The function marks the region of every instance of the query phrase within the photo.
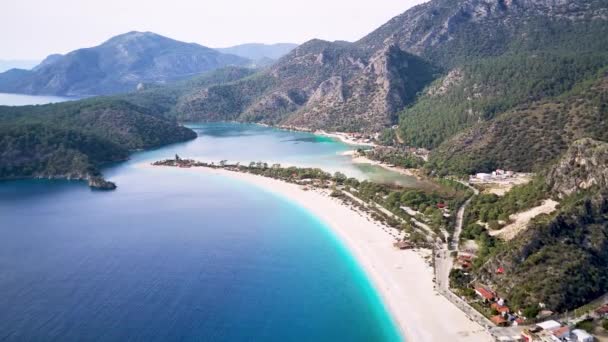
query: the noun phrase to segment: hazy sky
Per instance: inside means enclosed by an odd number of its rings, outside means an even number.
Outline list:
[[[407,9],[426,0],[303,0],[297,1],[279,0],[103,0],[3,0],[0,6],[0,59],[41,59],[52,53],[63,53],[79,48],[97,45],[112,36],[134,30],[155,32],[176,39],[212,47],[224,47],[249,42],[260,42],[264,43],[287,42],[301,43],[313,38],[332,40],[356,40]]]

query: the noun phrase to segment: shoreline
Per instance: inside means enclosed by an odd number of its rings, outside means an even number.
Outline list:
[[[327,191],[315,190],[303,191],[301,186],[262,176],[219,169],[200,168],[195,172],[203,172],[241,180],[282,197],[304,208],[321,221],[347,249],[360,267],[374,288],[401,335],[407,342],[420,341],[492,341],[490,335],[480,326],[472,321],[461,311],[435,290],[433,269],[421,254],[425,253],[430,257],[429,251],[398,250],[392,246],[396,239],[383,229],[390,229],[346,206],[338,199],[330,197]]]
[[[425,180],[419,173],[417,169],[408,169],[400,167],[394,166],[390,166],[382,162],[370,159],[364,156],[358,155],[355,150],[354,150],[344,152],[342,155],[349,156],[351,157],[353,163],[358,164],[368,164],[381,167],[381,168],[407,176],[414,177],[419,180]]]
[[[313,130],[308,128],[293,126],[289,126],[279,125],[277,126],[259,123],[255,124],[265,127],[275,128],[283,130],[310,133],[314,135],[322,136],[331,138],[336,139],[347,145],[363,147],[375,147],[379,145],[373,142],[365,142],[350,136],[348,133],[336,132],[327,132],[323,130]]]

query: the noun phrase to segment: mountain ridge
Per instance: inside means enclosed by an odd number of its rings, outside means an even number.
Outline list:
[[[162,83],[187,78],[211,70],[231,65],[247,65],[249,60],[236,56],[224,54],[198,44],[181,42],[150,32],[141,32],[133,31],[110,38],[98,46],[75,50],[64,55],[51,55],[31,71],[22,71],[20,79],[16,80],[12,78],[10,82],[2,80],[9,76],[14,76],[15,72],[10,75],[0,74],[0,91],[17,93],[74,96],[104,95],[125,92],[134,91],[139,83]]]

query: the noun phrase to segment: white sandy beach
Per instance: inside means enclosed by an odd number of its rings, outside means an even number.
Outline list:
[[[369,277],[400,328],[407,342],[426,341],[491,341],[492,339],[482,327],[468,319],[467,316],[434,290],[433,270],[418,252],[398,250],[391,245],[395,240],[375,222],[361,215],[344,205],[340,201],[318,191],[303,191],[300,186],[256,175],[206,168],[197,168],[192,170],[216,174],[243,180],[289,199],[310,211],[325,223],[341,240],[348,248]]]

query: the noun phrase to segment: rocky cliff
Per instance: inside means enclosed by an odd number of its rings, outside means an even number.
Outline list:
[[[551,190],[561,197],[566,197],[578,192],[595,188],[608,190],[608,143],[594,140],[589,138],[584,138],[573,143],[566,153],[560,160],[550,171],[547,177]]]
[[[319,40],[312,40],[296,48],[270,68],[251,78],[230,84],[211,87],[192,94],[180,104],[185,116],[202,120],[228,119],[337,130],[356,130],[378,131],[397,122],[396,113],[415,98],[417,93],[435,77],[436,69],[421,59],[405,52],[396,46],[387,46],[375,52],[360,49],[347,42],[330,42]]]

